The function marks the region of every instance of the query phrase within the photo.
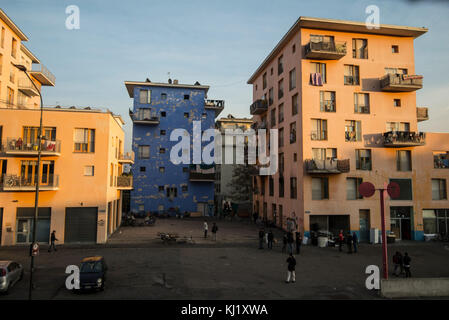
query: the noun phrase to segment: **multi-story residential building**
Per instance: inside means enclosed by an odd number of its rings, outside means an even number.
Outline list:
[[[41,162],[38,169],[37,160],[39,146],[40,102],[39,95],[41,86],[55,86],[55,78],[21,42],[28,40],[25,34],[0,10],[0,145],[0,245],[31,244],[33,226],[36,182],[40,185],[37,227],[37,242],[48,243],[51,230],[55,230],[60,243],[81,242],[104,243],[109,235],[119,226],[121,219],[121,190],[132,189],[132,176],[121,176],[123,163],[133,163],[132,156],[123,156],[124,131],[122,118],[107,111],[94,110],[90,108],[78,109],[74,107],[66,108],[43,108],[43,126],[41,150]],[[17,70],[14,64],[25,65],[37,89],[32,84],[22,71]],[[37,182],[38,171],[41,177]]]
[[[381,229],[379,193],[370,198],[363,198],[358,191],[359,183],[367,181],[380,188],[393,181],[399,184],[401,191],[399,199],[386,199],[386,228],[399,239],[422,240],[424,232],[449,232],[447,186],[449,178],[449,134],[418,133],[418,122],[428,119],[427,108],[416,107],[416,91],[423,88],[423,77],[415,71],[413,40],[427,32],[426,28],[381,25],[379,29],[367,29],[364,23],[336,20],[300,17],[249,79],[248,83],[253,85],[253,103],[249,109],[258,126],[279,129],[279,170],[274,176],[258,176],[254,178],[255,190],[260,190],[254,197],[254,208],[260,215],[285,228],[286,217],[296,219],[300,230],[309,235],[311,229],[323,229],[335,233],[339,230],[358,232],[361,240],[368,240],[371,229]]]
[[[233,130],[236,134],[240,134],[236,130],[241,130],[242,135],[246,131],[251,128],[253,122],[251,119],[243,118],[236,118],[229,114],[227,117],[218,119],[216,122],[216,129],[219,130],[222,136],[222,146],[216,145],[221,148],[222,162],[216,165],[215,197],[215,201],[217,209],[223,208],[223,201],[233,201],[233,191],[235,192],[231,184],[233,176],[234,168],[236,168],[237,163],[236,158],[236,142],[234,137],[233,142],[229,141],[229,145],[232,146],[233,156],[233,160],[231,164],[226,164],[225,162],[226,144],[225,146],[226,140],[225,136],[226,130]],[[238,211],[240,213],[250,213],[252,204],[250,202],[245,202],[237,201],[239,206]]]
[[[197,81],[196,85],[181,84],[176,80],[168,83],[142,82],[125,82],[130,98],[134,98],[133,109],[129,111],[133,124],[133,143],[132,148],[136,157],[132,170],[135,188],[131,193],[131,211],[138,212],[187,212],[195,214],[210,215],[214,213],[214,189],[215,173],[214,164],[206,164],[193,153],[198,142],[204,146],[208,143],[200,141],[199,133],[195,143],[193,133],[193,126],[197,123],[201,124],[201,134],[207,129],[215,129],[215,119],[224,107],[224,100],[207,100],[208,86],[200,85]],[[170,136],[174,129],[183,129],[189,142],[187,147],[182,149],[182,155],[190,155],[188,163],[174,164],[170,158],[171,149],[181,138],[177,137],[175,141],[171,141]]]

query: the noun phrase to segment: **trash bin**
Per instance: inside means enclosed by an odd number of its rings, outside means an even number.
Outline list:
[[[328,238],[329,237],[318,237],[318,246],[322,248],[327,246]]]

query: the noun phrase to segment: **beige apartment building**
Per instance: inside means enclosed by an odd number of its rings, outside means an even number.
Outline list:
[[[340,230],[357,232],[361,241],[369,241],[371,230],[381,229],[379,191],[371,198],[363,198],[357,190],[361,182],[370,182],[380,189],[390,182],[397,182],[401,190],[399,198],[391,199],[387,196],[385,201],[387,230],[399,239],[422,240],[425,234],[447,233],[449,229],[449,202],[447,196],[447,182],[449,178],[449,133],[418,132],[418,122],[429,120],[428,107],[416,107],[416,90],[424,90],[422,70],[415,70],[414,53],[414,39],[426,33],[428,29],[403,26],[381,25],[379,29],[367,29],[364,23],[329,19],[300,17],[257,69],[248,81],[253,87],[253,103],[250,108],[256,127],[279,130],[279,170],[272,176],[254,176],[254,208],[261,216],[285,228],[287,217],[296,220],[299,230],[310,236],[311,231],[323,230],[335,234]]]

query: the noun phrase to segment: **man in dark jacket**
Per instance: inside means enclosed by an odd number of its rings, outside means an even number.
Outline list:
[[[408,254],[407,252],[404,253],[403,262],[403,268],[404,266],[405,276],[406,278],[411,277],[410,267],[411,259]]]
[[[396,276],[398,276],[398,268],[400,272],[401,275],[403,271],[403,266],[402,268],[403,262],[403,258],[400,252],[397,251],[393,257],[394,270],[393,273]]]
[[[48,252],[52,252],[51,251],[53,247],[54,251],[58,251],[57,250],[55,246],[55,241],[59,241],[58,240],[55,235],[56,233],[56,232],[54,229],[52,233],[51,232],[50,241],[50,246],[48,250]]]
[[[285,252],[286,251],[287,241],[288,241],[287,237],[287,233],[284,233],[283,238],[283,243],[282,252]]]
[[[217,226],[215,222],[213,224],[212,230],[213,240],[216,241],[217,237],[218,226]]]
[[[294,284],[296,280],[295,269],[296,265],[296,261],[292,254],[291,253],[286,261],[288,264],[288,273],[286,283],[289,283],[291,279]]]
[[[296,252],[299,256],[300,252],[300,248],[302,243],[302,237],[300,232],[296,232]]]
[[[267,236],[268,244],[268,248],[271,249],[272,249],[273,246],[274,236],[271,230],[270,229]]]
[[[259,234],[259,249],[263,249],[263,242],[265,234],[264,229],[260,229]]]
[[[343,231],[344,230],[340,230],[338,238],[339,246],[339,251],[342,252],[342,248],[344,240]]]
[[[353,241],[351,233],[348,231],[346,239],[347,242],[348,254],[352,254],[352,239]]]
[[[357,253],[358,243],[358,237],[356,232],[354,231],[352,235],[352,239],[353,243],[354,253]]]
[[[288,251],[289,254],[293,254],[293,245],[294,241],[293,237],[293,233],[291,231],[287,233],[287,237]]]

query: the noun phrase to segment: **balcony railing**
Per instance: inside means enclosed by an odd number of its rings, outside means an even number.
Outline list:
[[[133,177],[131,176],[127,176],[123,175],[121,176],[117,176],[116,179],[116,185],[117,189],[124,190],[129,190],[133,189]]]
[[[256,100],[250,107],[250,114],[252,115],[256,115],[265,113],[268,109],[268,104],[266,100],[264,100],[258,99],[260,100]]]
[[[350,160],[348,159],[341,160],[333,159],[319,160],[313,159],[305,160],[305,169],[307,173],[312,174],[333,174],[346,173],[350,171]]]
[[[149,114],[135,113],[133,113],[130,109],[129,112],[130,117],[134,124],[151,125],[157,125],[161,122],[160,121],[158,114],[155,112],[150,112]]]
[[[18,175],[10,174],[6,174],[2,176],[2,191],[35,191],[36,185],[37,176],[22,177]],[[47,176],[41,176],[41,182],[39,186],[39,191],[53,191],[59,189],[59,175],[51,175]]]
[[[423,76],[419,75],[395,74],[388,74],[380,79],[380,86],[383,91],[400,92],[406,92],[415,91],[423,87]]]
[[[28,142],[21,139],[23,138],[7,138],[6,144],[3,148],[4,152],[8,154],[20,156],[37,156],[39,147],[38,141],[32,142]],[[59,156],[61,151],[61,141],[57,140],[53,141],[43,139],[41,146],[41,156]]]
[[[384,147],[403,147],[420,146],[425,145],[425,140],[426,136],[424,132],[397,131],[391,131],[389,132],[383,133],[384,143]]]
[[[318,131],[314,130],[312,131],[311,132],[311,140],[327,140],[327,132],[326,130]]]
[[[322,41],[320,42],[309,42],[305,47],[305,58],[309,59],[328,60],[338,60],[345,56],[347,52],[346,42],[338,41]]]
[[[203,165],[191,165],[190,167],[189,176],[189,180],[192,181],[199,181],[210,182],[215,181],[215,169],[214,165],[205,165],[201,164]]]
[[[31,80],[25,76],[18,78],[18,89],[26,95],[30,97],[37,96],[39,95],[39,91],[35,88]]]
[[[320,103],[320,105],[321,111],[328,112],[335,112],[336,110],[336,104],[335,100],[322,100]]]
[[[356,76],[344,75],[344,84],[347,85],[360,85],[360,80],[358,76]]]
[[[42,64],[33,64],[32,69],[30,72],[42,85],[47,86],[55,86],[55,76]]]
[[[134,163],[134,159],[135,157],[134,152],[128,152],[125,154],[120,154],[118,160],[121,163],[127,163],[132,164]]]
[[[426,107],[417,107],[417,120],[418,122],[423,121],[425,121],[429,119],[428,110],[428,108]]]
[[[221,113],[224,108],[225,104],[225,101],[223,100],[214,100],[206,99],[205,102],[205,108],[207,109],[211,109],[215,110],[215,117],[216,117]]]

